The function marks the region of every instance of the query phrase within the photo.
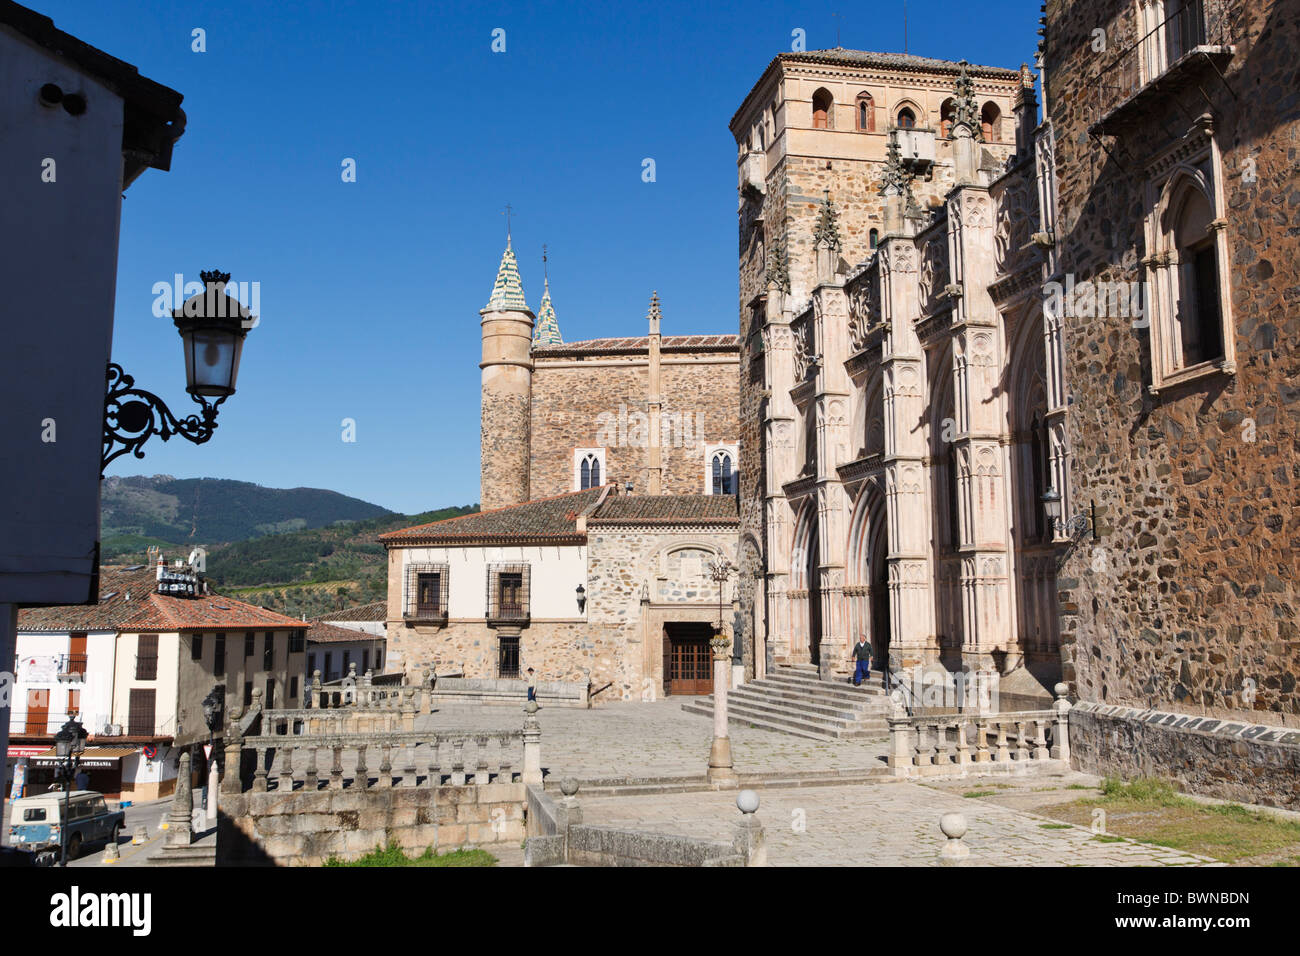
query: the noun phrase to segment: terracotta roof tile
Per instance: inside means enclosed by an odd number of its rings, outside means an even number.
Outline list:
[[[374,622],[387,621],[387,603],[383,600],[319,615],[315,620],[320,621],[357,621]]]
[[[25,631],[110,630],[121,631],[153,631],[247,629],[306,627],[304,622],[269,610],[216,594],[187,598],[158,594],[156,590],[156,569],[146,565],[106,566],[101,568],[99,604],[89,606],[52,606],[19,610],[18,630]]]
[[[588,519],[588,525],[609,524],[738,524],[739,520],[737,499],[731,495],[638,495],[610,496]]]
[[[536,356],[564,356],[574,354],[620,354],[648,352],[650,339],[646,336],[634,337],[603,338],[548,345],[534,345],[532,352]],[[698,335],[661,336],[660,347],[662,352],[734,351],[739,349],[739,337],[734,334],[698,334]]]
[[[590,489],[458,517],[381,534],[379,540],[388,545],[447,543],[452,544],[467,544],[479,541],[528,541],[537,540],[582,542],[586,536],[577,530],[577,516],[597,501],[604,489],[598,487]]]
[[[306,636],[307,642],[320,644],[331,643],[351,643],[381,641],[387,641],[385,636],[372,634],[368,632],[338,626],[317,619],[310,624]]]

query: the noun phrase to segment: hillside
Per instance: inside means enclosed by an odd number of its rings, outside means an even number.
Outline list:
[[[191,546],[244,541],[285,532],[323,528],[336,522],[374,519],[394,514],[383,507],[328,490],[311,488],[276,489],[236,480],[204,478],[178,479],[165,475],[105,478],[101,488],[102,556],[108,560],[120,555],[141,552],[152,543],[168,551]]]
[[[210,547],[206,556],[207,576],[217,590],[246,601],[295,616],[313,617],[325,611],[383,599],[386,593],[385,549],[375,538],[384,532],[478,511],[478,505],[447,508],[410,516],[394,515],[320,528],[297,531]]]

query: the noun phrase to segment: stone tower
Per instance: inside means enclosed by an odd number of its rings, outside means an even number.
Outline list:
[[[529,500],[530,400],[532,369],[531,350],[535,316],[527,305],[521,285],[516,258],[508,239],[490,299],[481,313],[482,354],[481,417],[481,479],[480,502],[483,510],[521,503]]]

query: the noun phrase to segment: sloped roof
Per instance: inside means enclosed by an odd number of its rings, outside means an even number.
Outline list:
[[[739,524],[738,503],[733,495],[621,495],[609,497],[588,519],[588,525],[609,524],[735,524]]]
[[[484,311],[529,311],[522,288],[516,259],[508,236],[507,247],[503,254],[492,292]]]
[[[536,356],[563,356],[577,354],[624,354],[649,353],[649,336],[635,337],[603,338],[548,345],[535,345],[532,352]],[[739,336],[734,334],[698,334],[698,335],[661,336],[660,347],[662,352],[739,351]]]
[[[363,642],[386,641],[386,637],[382,635],[376,635],[369,632],[339,626],[319,620],[312,621],[307,631],[306,640],[310,643],[322,644],[329,643],[354,643]]]
[[[89,606],[56,606],[21,609],[18,616],[18,630],[25,632],[85,630],[144,631],[218,630],[303,628],[307,625],[300,620],[214,593],[191,598],[157,594],[156,569],[147,565],[101,567],[99,604]]]
[[[381,622],[387,620],[387,605],[385,601],[378,601],[370,603],[342,609],[319,615],[315,620],[320,621],[340,621]]]
[[[544,291],[539,308],[536,327],[534,333],[533,346],[561,344],[562,338],[559,329],[549,290],[549,280],[544,281]]]
[[[496,541],[541,540],[550,543],[581,543],[586,537],[576,529],[577,516],[597,501],[603,489],[599,487],[457,517],[410,528],[388,532],[379,536],[379,540],[387,545],[441,543],[465,544],[481,541]]]

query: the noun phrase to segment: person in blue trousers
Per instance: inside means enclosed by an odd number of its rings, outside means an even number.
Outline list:
[[[869,681],[872,661],[871,649],[864,636],[860,636],[853,649],[853,657],[856,661],[856,669],[852,681],[855,686],[859,686],[864,678]]]

